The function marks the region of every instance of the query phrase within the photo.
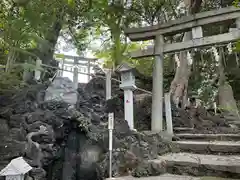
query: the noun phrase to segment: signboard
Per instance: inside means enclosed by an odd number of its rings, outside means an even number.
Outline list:
[[[6,180],[24,180],[24,175],[8,175],[10,176],[6,176]]]

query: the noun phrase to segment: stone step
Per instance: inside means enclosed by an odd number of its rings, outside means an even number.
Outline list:
[[[228,141],[240,141],[240,134],[199,134],[183,133],[179,133],[175,134],[176,137],[182,140],[190,140],[190,139],[195,141],[199,140],[208,141],[206,140],[211,140]]]
[[[150,160],[149,163],[154,164],[155,164],[156,168],[157,166],[162,167],[162,164],[166,164],[166,169],[168,173],[181,175],[200,176],[211,176],[227,178],[240,178],[240,156],[232,155],[228,156],[210,155],[197,154],[187,153],[171,153],[164,155],[155,160]]]
[[[191,133],[194,129],[195,128],[183,127],[175,127],[173,128],[175,133]]]
[[[106,179],[109,180],[139,180],[137,179],[144,180],[234,180],[232,179],[227,178],[211,177],[206,177],[208,176],[202,177],[185,176],[181,175],[165,174],[159,176],[143,177],[139,177],[141,178],[129,176],[124,177],[110,178]]]
[[[172,143],[174,143],[177,144],[181,151],[188,152],[206,154],[240,154],[240,141],[176,141]]]

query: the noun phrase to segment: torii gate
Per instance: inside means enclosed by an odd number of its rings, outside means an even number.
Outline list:
[[[140,58],[144,57],[155,56],[153,72],[153,76],[152,115],[152,120],[151,125],[152,131],[158,132],[162,131],[162,119],[163,115],[162,110],[163,102],[163,57],[164,53],[178,52],[180,51],[207,46],[218,44],[222,44],[237,41],[240,37],[240,8],[232,7],[227,7],[216,10],[199,13],[181,18],[182,19],[173,20],[166,23],[152,26],[136,28],[130,28],[125,30],[125,34],[133,41],[141,41],[155,39],[154,47],[149,47],[148,49],[136,51],[131,53],[130,54],[132,58]],[[236,21],[236,29],[231,31],[232,32],[212,36],[204,37],[203,36],[202,26],[204,25],[233,20],[234,18]],[[182,42],[169,44],[164,43],[164,36],[174,35],[178,33],[182,33],[192,31],[192,35],[193,39],[189,41]]]
[[[59,54],[55,54],[56,57],[54,57],[60,61],[60,66],[62,70],[63,71],[59,71],[59,76],[62,76],[64,71],[72,72],[73,74],[73,81],[77,89],[78,85],[78,74],[86,74],[88,77],[88,81],[90,81],[90,72],[92,66],[93,68],[96,64],[97,59],[95,58],[89,58],[77,56],[63,55]]]

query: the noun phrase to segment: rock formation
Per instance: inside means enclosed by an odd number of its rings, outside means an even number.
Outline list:
[[[0,152],[0,168],[2,168],[12,159],[21,155],[33,168],[29,176],[36,180],[53,179],[66,179],[91,180],[102,179],[108,176],[108,120],[105,97],[105,79],[96,77],[82,88],[79,86],[77,104],[74,108],[71,104],[64,102],[59,99],[46,98],[45,94],[49,94],[49,83],[45,84],[36,84],[25,88],[16,93],[2,95],[0,105],[0,132],[2,142]],[[115,118],[115,125],[113,143],[114,150],[113,153],[114,158],[113,165],[113,175],[120,175],[134,171],[141,161],[155,157],[161,152],[170,151],[170,146],[159,134],[139,133],[130,131],[127,123],[123,118],[123,92],[119,90],[118,85],[113,83],[114,104]],[[125,155],[130,153],[134,158]],[[62,82],[66,82],[63,77]],[[55,85],[50,85],[51,89]]]
[[[151,97],[147,97],[135,104],[135,113],[136,127],[140,132],[130,132],[127,122],[123,119],[124,115],[123,110],[123,92],[118,88],[118,84],[112,82],[113,101],[105,102],[105,82],[104,78],[95,76],[88,84],[78,88],[78,94],[76,107],[59,99],[45,98],[46,90],[49,86],[49,83],[32,85],[16,92],[9,92],[0,96],[0,136],[1,140],[0,149],[0,168],[2,169],[10,160],[22,155],[25,159],[33,168],[29,175],[35,180],[64,180],[68,179],[87,180],[99,180],[108,176],[109,157],[108,150],[108,123],[107,114],[110,103],[115,115],[113,145],[113,176],[125,175],[131,173],[135,176],[155,175],[161,173],[165,168],[155,168],[145,163],[146,160],[155,158],[160,155],[170,151],[177,151],[171,143],[164,138],[163,134],[158,134],[149,132],[150,122],[150,117]],[[211,116],[200,109],[196,113],[192,115],[186,110],[180,110],[173,107],[173,122],[175,127],[184,126],[188,126],[192,120],[197,132],[201,131],[205,128],[216,130],[222,127],[222,131],[232,129],[229,123],[222,119]],[[61,82],[67,83],[63,78]]]

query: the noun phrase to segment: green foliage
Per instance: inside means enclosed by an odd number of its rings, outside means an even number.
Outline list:
[[[238,7],[240,7],[239,1],[240,2],[239,0],[234,0],[233,2],[233,6]]]
[[[17,90],[25,85],[22,80],[21,76],[18,74],[22,74],[21,70],[20,69],[22,68],[16,67],[13,71],[9,72],[4,72],[1,68],[0,71],[0,93],[5,93],[7,91],[12,91]]]
[[[7,82],[0,82],[1,89],[14,88],[20,86],[22,79],[21,74],[23,69],[30,71],[34,70],[34,59],[43,54],[44,50],[53,50],[54,46],[51,36],[61,36],[68,45],[72,44],[77,48],[79,54],[87,50],[92,50],[96,57],[104,61],[104,67],[114,68],[122,62],[126,61],[132,64],[143,74],[148,76],[152,76],[153,62],[153,58],[131,59],[128,55],[129,52],[145,47],[151,43],[147,42],[142,44],[133,42],[129,42],[124,33],[125,28],[161,23],[178,18],[184,14],[181,8],[179,8],[180,1],[172,0],[144,0],[132,1],[131,6],[126,6],[125,1],[114,1],[115,3],[109,5],[108,0],[88,0],[84,1],[72,0],[53,0],[45,1],[39,0],[31,1],[27,4],[23,6],[15,6],[12,1],[2,0],[0,3],[0,64],[6,64],[9,51],[13,49],[23,56],[16,58],[15,66],[20,67],[21,71],[15,68],[13,72],[6,74],[1,74],[2,81],[7,78]],[[193,77],[190,78],[189,89],[194,93],[199,95],[201,99],[207,102],[210,98],[215,96],[217,86],[212,87],[213,81],[217,73],[216,68],[216,64],[209,55],[205,55],[203,62],[199,56],[194,57]],[[164,88],[168,90],[170,84],[176,69],[173,56],[167,56],[164,61]],[[219,2],[206,1],[203,10],[207,10],[215,8],[219,6]],[[56,22],[59,22],[61,31],[60,35],[54,30]],[[29,56],[33,61],[26,64],[20,64],[27,60]],[[210,26],[207,33],[218,31],[217,28],[213,30]],[[239,8],[239,0],[235,0],[233,4]],[[171,42],[175,42],[177,38],[171,36]],[[233,84],[236,84],[236,78],[230,77],[230,80],[234,79]],[[240,43],[238,43],[236,50],[240,50]],[[37,51],[30,51],[35,48]],[[227,72],[231,71],[230,67]]]
[[[115,0],[113,4],[109,4],[107,0],[103,0],[99,1],[93,1],[93,7],[94,11],[92,14],[92,20],[93,18],[96,26],[92,29],[95,31],[93,35],[97,38],[103,38],[101,48],[95,51],[98,57],[104,58],[107,65],[113,68],[120,64],[122,61],[129,60],[124,54],[129,51],[132,47],[132,43],[129,43],[127,39],[124,34],[123,30],[127,27],[134,25],[141,25],[145,21],[151,24],[158,22],[167,21],[163,17],[165,17],[165,13],[169,7],[168,1],[162,0],[161,1],[157,0],[150,1],[146,0],[137,1],[133,1],[129,7],[121,1],[116,1]],[[133,62],[139,65],[139,63],[135,61],[131,60]],[[145,62],[143,66],[147,65]],[[151,64],[150,62],[149,66],[150,68]]]

